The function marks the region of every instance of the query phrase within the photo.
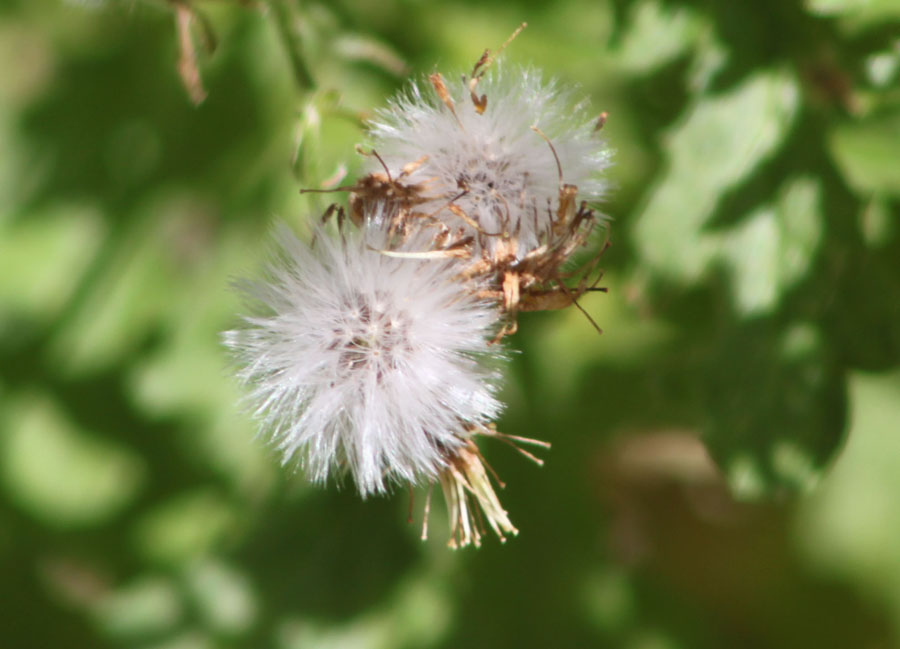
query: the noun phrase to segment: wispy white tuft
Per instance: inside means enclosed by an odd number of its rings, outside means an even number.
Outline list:
[[[449,450],[464,445],[466,424],[484,424],[498,415],[502,407],[495,397],[498,381],[487,342],[496,330],[497,308],[478,300],[456,276],[457,270],[446,260],[418,260],[386,256],[369,248],[357,233],[334,238],[319,230],[312,248],[298,240],[285,226],[278,230],[279,256],[268,268],[266,279],[238,285],[260,312],[245,318],[245,327],[225,333],[225,341],[241,364],[239,376],[251,389],[250,398],[263,426],[284,453],[285,463],[296,456],[314,481],[323,481],[335,471],[349,471],[362,495],[384,491],[391,481],[434,481],[445,466]]]
[[[549,210],[556,210],[560,184],[559,168],[564,182],[578,187],[580,200],[595,202],[602,198],[607,186],[601,174],[610,165],[611,151],[595,130],[597,115],[588,114],[584,104],[574,104],[569,93],[561,90],[558,84],[544,82],[538,72],[528,68],[494,68],[477,84],[476,93],[487,97],[487,107],[482,115],[475,110],[467,84],[460,79],[446,81],[455,109],[449,110],[428,82],[413,85],[386,110],[379,111],[370,125],[371,143],[396,179],[406,165],[425,157],[425,161],[406,177],[406,182],[423,183],[435,209],[465,189],[469,191],[454,202],[487,233],[518,232],[519,251],[523,254],[534,248],[549,224]],[[464,222],[445,210],[440,217],[460,227]],[[546,135],[559,157],[559,167],[548,142],[531,127],[536,126]],[[373,161],[371,172],[381,168]]]

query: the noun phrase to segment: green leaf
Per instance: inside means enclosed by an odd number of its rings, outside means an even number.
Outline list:
[[[882,247],[890,243],[896,233],[897,225],[890,208],[886,201],[877,199],[872,201],[861,210],[859,221],[859,229],[867,246],[874,248]]]
[[[307,617],[290,619],[279,634],[283,641],[278,645],[284,649],[358,647],[369,647],[373,649],[395,649],[437,646],[446,635],[453,619],[453,602],[448,600],[445,589],[430,574],[414,574],[401,583],[391,598],[384,601],[380,606],[371,608],[362,615],[338,624],[324,622]]]
[[[258,613],[258,607],[247,578],[231,566],[223,562],[210,559],[201,559],[189,565],[186,572],[186,588],[193,604],[206,623],[207,627],[225,635],[235,635],[246,632],[253,623]]]
[[[751,215],[747,220],[720,237],[720,258],[731,270],[732,282],[737,310],[745,315],[755,315],[772,310],[784,294],[806,275],[822,240],[821,192],[819,181],[807,177],[791,181],[781,193],[775,205],[762,208]]]
[[[887,50],[873,54],[864,61],[867,80],[874,86],[880,88],[889,88],[891,83],[897,78],[898,71],[900,71],[900,50]]]
[[[98,602],[93,611],[95,621],[107,634],[117,637],[139,637],[171,631],[185,615],[184,606],[179,594],[169,579],[156,576],[142,576],[133,582],[108,593]]]
[[[108,266],[94,277],[79,308],[61,329],[47,350],[52,362],[64,372],[73,374],[88,373],[108,366],[136,351],[160,325],[161,317],[184,287],[183,270],[178,264],[179,247],[173,226],[181,223],[172,201],[150,205],[146,218],[140,218],[125,238],[116,242],[115,252],[108,257]],[[153,207],[166,216],[156,219]],[[181,205],[183,211],[190,209],[187,205]],[[201,209],[196,202],[191,207]]]
[[[870,20],[895,16],[900,16],[900,4],[895,0],[807,0],[807,10],[811,13],[822,15],[855,15],[864,16]]]
[[[222,477],[239,488],[261,489],[270,482],[277,468],[270,458],[270,449],[253,439],[255,427],[241,413],[239,384],[226,370],[229,363],[227,354],[220,342],[221,331],[238,325],[239,296],[227,288],[237,269],[247,273],[264,257],[263,242],[256,238],[250,244],[246,230],[235,229],[221,234],[195,271],[182,275],[180,289],[171,291],[163,318],[167,333],[166,344],[160,345],[137,362],[129,375],[129,388],[136,407],[151,418],[190,416],[190,432],[181,440],[182,448],[198,462],[216,469]]]
[[[887,375],[855,374],[849,382],[853,416],[847,444],[833,472],[801,511],[799,541],[820,571],[858,581],[870,593],[881,592],[888,596],[896,610],[900,610],[900,545],[896,542],[900,531],[900,511],[897,507],[896,495],[900,489],[900,437],[895,433],[900,419],[900,376],[895,372]]]
[[[726,94],[701,99],[683,121],[666,137],[667,169],[650,194],[649,200],[636,221],[635,238],[640,258],[655,271],[674,281],[689,282],[699,277],[716,255],[716,241],[701,236],[702,230],[712,216],[717,202],[724,192],[737,184],[777,149],[791,126],[797,109],[798,93],[794,79],[788,74],[776,70],[756,74]]]
[[[104,226],[96,210],[70,203],[58,205],[52,210],[34,212],[26,219],[0,223],[0,322],[11,313],[43,321],[52,319],[76,289],[80,277],[97,253]]]
[[[138,550],[143,557],[150,561],[175,564],[202,556],[211,550],[237,523],[236,513],[233,507],[212,489],[201,489],[186,493],[182,492],[177,498],[163,503],[145,515],[138,523],[135,530],[135,540]]]
[[[857,122],[847,122],[836,127],[829,135],[828,144],[831,155],[843,174],[848,184],[856,191],[865,197],[875,194],[900,195],[900,130],[900,106],[890,112]]]
[[[697,14],[685,7],[670,8],[661,6],[659,2],[650,0],[637,3],[632,6],[629,16],[629,25],[617,54],[616,61],[627,73],[638,74],[651,71],[665,64],[686,52],[697,38],[700,31],[704,25]]]
[[[2,485],[12,500],[46,525],[59,528],[88,526],[104,522],[127,506],[137,495],[144,478],[143,463],[129,450],[96,437],[74,426],[50,399],[42,396],[17,399],[4,414],[6,421],[0,422],[6,433],[0,437],[0,474]]]
[[[785,491],[808,490],[815,485],[842,441],[846,412],[846,401],[843,374],[833,362],[819,329],[811,323],[796,323],[785,329],[768,323],[756,324],[730,330],[712,351],[704,388],[710,421],[706,431],[706,442],[714,459],[719,463],[735,493],[741,498],[754,498]]]
[[[893,241],[879,241],[884,247],[880,249],[866,248],[858,246],[845,248],[850,252],[846,257],[833,260],[837,267],[830,272],[837,273],[836,282],[827,288],[827,295],[835,300],[829,317],[830,333],[845,362],[852,367],[874,370],[894,367],[900,360],[900,300],[895,296],[900,295],[900,257],[895,236]]]

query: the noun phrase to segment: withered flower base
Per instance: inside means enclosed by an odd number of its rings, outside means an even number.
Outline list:
[[[439,480],[447,506],[450,524],[450,538],[448,545],[454,549],[472,544],[479,547],[486,530],[484,520],[504,543],[508,534],[517,535],[518,531],[509,520],[508,514],[499,501],[494,490],[491,476],[501,489],[505,485],[487,463],[471,437],[466,444],[452,451],[447,458],[447,467],[439,474]],[[497,438],[508,443],[521,453],[541,466],[543,461],[519,446],[515,442],[537,445],[547,449],[551,446],[548,442],[499,433],[492,425],[469,431],[473,433]],[[426,511],[423,523],[423,541],[427,536],[427,531],[429,503],[426,503]]]

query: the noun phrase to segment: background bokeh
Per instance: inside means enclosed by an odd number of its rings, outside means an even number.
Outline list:
[[[0,6],[0,646],[166,649],[244,648],[615,647],[634,649],[900,647],[900,3],[895,0],[630,1],[214,0],[193,2],[6,0]],[[505,53],[507,61],[537,65],[611,114],[605,132],[616,152],[609,201],[612,247],[603,257],[609,294],[587,296],[582,303],[605,330],[600,337],[577,310],[522,316],[499,429],[553,442],[542,469],[487,439],[483,450],[509,486],[499,494],[522,534],[502,546],[490,537],[479,550],[449,551],[443,505],[435,499],[428,542],[419,542],[420,492],[413,525],[407,525],[407,493],[361,501],[349,485],[312,488],[254,436],[218,338],[241,308],[228,281],[258,272],[276,219],[302,231],[333,197],[297,193],[356,172],[362,120],[411,76],[469,69],[485,47],[497,48],[522,20],[530,25]],[[196,50],[200,80],[183,64],[185,33]]]

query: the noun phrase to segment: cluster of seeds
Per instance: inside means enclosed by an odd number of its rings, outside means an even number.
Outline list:
[[[313,480],[324,481],[333,473],[350,473],[362,496],[386,491],[391,484],[429,485],[423,528],[425,538],[432,484],[441,484],[450,518],[451,548],[479,544],[488,524],[501,540],[518,532],[497,499],[493,484],[501,484],[474,443],[478,436],[500,439],[539,463],[521,444],[549,444],[502,433],[492,425],[503,407],[495,397],[501,381],[502,339],[516,331],[518,312],[578,306],[578,298],[597,285],[596,264],[607,240],[593,241],[593,233],[607,229],[591,206],[601,199],[606,186],[601,176],[611,154],[598,133],[606,116],[592,117],[556,85],[545,83],[534,69],[496,67],[488,50],[469,73],[452,85],[436,72],[423,84],[415,84],[370,122],[369,172],[342,189],[350,195],[347,206],[333,204],[327,212],[339,225],[334,236],[319,226],[309,247],[284,228],[280,233],[280,253],[262,280],[241,283],[242,292],[256,305],[244,326],[224,335],[240,364],[239,377],[249,385],[255,412],[288,461],[296,458]],[[572,254],[590,244],[597,253],[585,264],[570,270]]]

